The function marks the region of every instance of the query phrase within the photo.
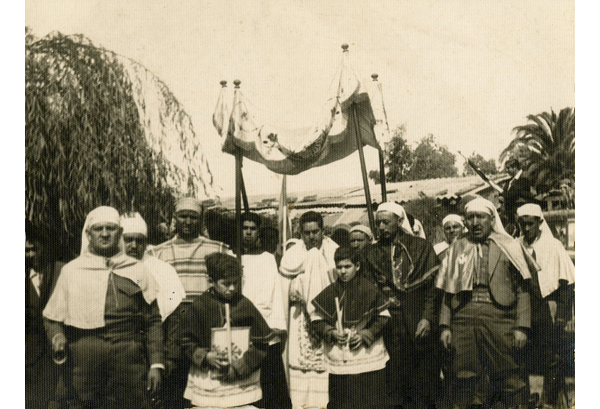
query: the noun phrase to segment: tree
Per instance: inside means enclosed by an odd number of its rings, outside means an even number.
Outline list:
[[[510,157],[517,157],[520,162],[524,162],[522,167],[527,175],[532,181],[538,193],[546,192],[554,188],[558,188],[562,180],[567,179],[575,180],[575,108],[568,107],[561,110],[557,116],[553,110],[535,115],[530,115],[526,118],[531,122],[525,125],[517,126],[512,130],[516,134],[514,138],[501,154],[500,158],[501,162]]]
[[[448,177],[454,177],[458,175],[458,171],[454,165],[456,161],[455,155],[450,152],[446,146],[437,145],[434,135],[430,134],[423,138],[413,152],[413,158],[412,165],[406,175],[408,180],[417,180]]]
[[[386,144],[384,155],[384,163],[386,174],[386,182],[399,182],[404,180],[407,172],[412,163],[412,151],[407,141],[404,137],[406,130],[405,125],[400,125],[393,131],[393,135],[389,143]],[[373,170],[369,172],[369,177],[377,183],[380,183],[380,174],[379,170]]]
[[[481,171],[486,175],[493,175],[498,173],[497,167],[494,159],[485,160],[480,154],[475,154],[474,152],[468,159],[481,169]],[[467,176],[472,175],[476,175],[475,171],[472,168],[466,160],[463,167],[463,175]]]
[[[69,36],[54,32],[38,41],[26,28],[25,81],[26,217],[34,226],[43,228],[55,234],[55,242],[73,246],[77,244],[86,213],[98,205],[112,205],[120,211],[140,211],[151,227],[164,220],[175,194],[196,194],[200,186],[208,196],[213,182],[188,115],[164,83],[138,63],[97,46],[81,35]]]

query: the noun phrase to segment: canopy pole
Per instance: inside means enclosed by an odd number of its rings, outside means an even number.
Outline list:
[[[241,201],[242,188],[243,184],[242,165],[242,151],[237,147],[235,155],[235,207],[236,215],[235,213],[236,239],[236,252],[237,258],[241,265],[242,248]],[[236,91],[240,88],[241,81],[235,80],[234,82]]]
[[[248,199],[243,176],[243,172],[241,169],[243,165],[242,164],[242,154],[240,148],[238,148],[238,149],[240,153],[240,168],[241,188],[242,201],[243,203],[245,212],[249,212],[250,211]]]
[[[380,167],[379,176],[381,188],[382,202],[387,202],[386,176],[385,173],[385,165],[383,148],[381,146],[379,149],[379,165]],[[386,127],[389,133],[389,128],[387,120],[387,115],[385,110],[385,106],[383,102],[383,97],[382,92],[381,85],[378,81],[378,75],[379,74],[375,73],[371,75],[373,82],[377,82],[377,87],[380,93],[381,97],[382,107],[384,115]]]
[[[357,147],[359,154],[363,182],[370,227],[372,231],[375,231],[375,224],[372,206],[372,202],[370,192],[363,149],[362,144],[362,139],[360,133],[360,131],[357,114],[356,103],[352,103],[352,107],[354,126],[356,131],[355,134],[356,139]]]
[[[380,179],[381,191],[382,199],[382,203],[387,202],[386,176],[385,171],[385,164],[383,151],[384,150],[380,149],[378,151],[379,159],[380,173],[379,171]]]

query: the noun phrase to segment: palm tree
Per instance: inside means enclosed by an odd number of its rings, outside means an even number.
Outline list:
[[[517,134],[500,155],[501,162],[510,157],[517,157],[523,164],[522,168],[526,174],[532,181],[539,194],[559,187],[562,180],[567,179],[574,180],[575,176],[575,108],[568,107],[561,110],[558,115],[553,111],[528,116],[529,124],[515,127],[512,131]]]
[[[25,79],[25,142],[26,218],[35,226],[53,233],[56,243],[76,247],[86,213],[98,205],[112,205],[120,211],[140,211],[151,227],[165,220],[176,194],[211,195],[212,178],[189,116],[164,83],[138,63],[95,45],[81,35],[69,36],[54,32],[38,40],[26,28]]]

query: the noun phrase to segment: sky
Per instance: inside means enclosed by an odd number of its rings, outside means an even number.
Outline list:
[[[474,1],[246,1],[51,1],[30,0],[25,3],[25,22],[39,38],[56,29],[64,34],[83,34],[99,45],[140,62],[165,82],[190,115],[213,174],[217,193],[224,197],[232,195],[234,190],[234,158],[220,151],[220,139],[212,124],[212,116],[219,93],[221,80],[242,80],[242,91],[255,107],[281,126],[300,127],[314,124],[342,58],[341,44],[349,43],[351,61],[360,78],[369,81],[372,73],[379,74],[390,127],[406,124],[408,141],[415,144],[429,133],[453,152],[476,153],[495,160],[513,137],[512,129],[527,122],[528,115],[575,105],[574,3],[570,1]],[[321,188],[362,185],[358,153],[344,160],[288,178],[288,191],[312,190],[317,179]],[[281,177],[246,159],[243,170],[248,194],[279,194]],[[365,150],[368,170],[378,168],[377,152],[368,146]]]

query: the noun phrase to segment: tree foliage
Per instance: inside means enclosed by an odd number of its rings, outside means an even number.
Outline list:
[[[553,111],[528,116],[529,124],[514,127],[515,136],[508,146],[501,153],[500,160],[504,161],[510,157],[517,157],[523,164],[522,168],[533,182],[537,192],[545,192],[559,186],[561,180],[568,179],[574,180],[575,176],[575,108],[568,107],[561,110],[558,115]]]
[[[26,218],[36,225],[53,232],[59,242],[68,245],[77,242],[86,214],[97,205],[112,205],[120,211],[139,210],[150,225],[157,223],[169,210],[175,192],[195,194],[196,186],[203,186],[205,191],[212,183],[210,172],[201,154],[189,117],[165,85],[139,64],[94,45],[82,35],[66,36],[55,32],[37,41],[26,29],[25,75]],[[196,159],[201,165],[192,164]]]
[[[386,172],[386,182],[399,182],[405,180],[406,174],[412,163],[412,151],[407,141],[404,137],[406,130],[405,124],[396,128],[393,132],[393,136],[386,145],[384,153],[384,164]],[[371,170],[368,175],[376,184],[380,183],[380,174],[379,170]]]
[[[408,180],[417,180],[450,177],[454,177],[459,174],[455,166],[456,159],[454,154],[450,152],[446,146],[440,145],[435,141],[435,138],[431,133],[420,141],[413,153],[413,158],[412,165],[406,175]]]
[[[475,154],[474,151],[468,159],[476,165],[484,174],[489,175],[493,175],[499,173],[494,159],[485,160],[480,154]],[[468,176],[472,175],[476,175],[476,173],[466,160],[463,167],[463,175]]]

